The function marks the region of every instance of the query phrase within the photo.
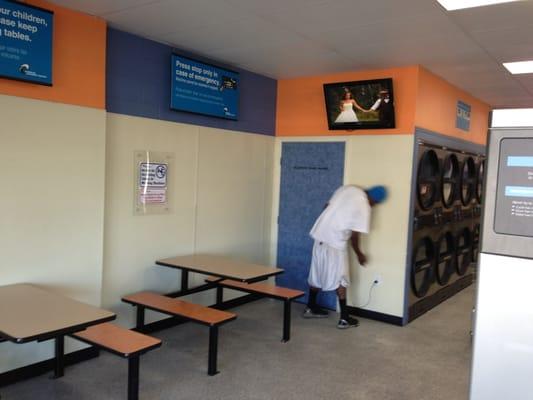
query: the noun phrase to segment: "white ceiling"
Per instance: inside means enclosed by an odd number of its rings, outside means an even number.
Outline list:
[[[52,0],[57,4],[103,17],[111,26],[174,46],[225,63],[279,79],[363,69],[372,69],[419,64],[497,108],[522,107],[533,107],[533,74],[512,76],[500,63],[533,59],[533,1],[521,1],[486,7],[447,12],[434,0],[144,0]]]

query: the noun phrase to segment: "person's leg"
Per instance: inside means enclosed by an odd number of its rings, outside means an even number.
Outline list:
[[[323,318],[328,317],[329,314],[328,311],[318,306],[317,301],[317,297],[320,289],[312,286],[310,286],[309,292],[309,296],[307,306],[303,314],[304,318]]]
[[[340,319],[344,319],[345,320],[349,317],[346,304],[346,287],[345,287],[341,285],[337,290],[336,290],[339,301],[340,309]]]
[[[317,307],[317,297],[320,290],[321,289],[310,286],[309,289],[309,293],[308,302],[307,304],[308,308],[313,309]]]
[[[340,318],[337,325],[337,328],[342,329],[346,329],[352,327],[356,327],[359,325],[359,321],[357,319],[350,316],[348,310],[346,302],[346,287],[341,285],[340,285],[338,289],[336,290],[339,301],[340,309]]]
[[[313,249],[312,258],[308,280],[309,288],[309,296],[307,306],[303,314],[304,318],[323,318],[328,316],[328,311],[319,307],[317,303],[317,297],[323,283],[322,280],[325,256],[324,255],[324,246],[319,242],[315,242]]]
[[[336,292],[339,300],[340,312],[340,318],[337,325],[337,328],[342,329],[359,326],[358,320],[352,317],[350,317],[348,309],[346,297],[347,287],[350,286],[350,281],[349,260],[348,251],[343,253],[339,253],[338,258],[338,285]]]

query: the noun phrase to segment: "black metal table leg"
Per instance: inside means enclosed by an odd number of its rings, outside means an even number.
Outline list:
[[[288,342],[290,339],[291,317],[291,300],[285,300],[284,303],[284,312],[283,333],[283,337],[282,342]]]
[[[216,291],[216,305],[218,306],[222,304],[223,300],[223,287],[221,286],[217,286]]]
[[[55,350],[54,369],[54,373],[53,378],[56,379],[64,376],[64,336],[57,336],[55,339]]]
[[[136,328],[137,330],[141,330],[144,328],[145,322],[145,307],[138,305],[137,304],[136,317]]]
[[[209,331],[209,343],[208,366],[208,375],[212,376],[218,374],[217,367],[217,359],[218,337],[218,326],[210,326]]]
[[[181,290],[182,292],[187,290],[188,289],[188,285],[189,271],[187,270],[183,270],[182,268],[181,273]]]
[[[139,376],[140,356],[135,356],[128,359],[128,400],[138,400],[139,396]]]

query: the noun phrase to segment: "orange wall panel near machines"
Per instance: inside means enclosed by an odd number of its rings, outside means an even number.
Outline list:
[[[349,72],[302,78],[278,80],[277,119],[276,136],[322,136],[376,134],[408,134],[414,132],[414,123],[416,99],[418,69],[417,65],[408,67],[366,71]],[[376,129],[345,131],[341,130],[331,131],[328,127],[323,89],[323,84],[330,83],[376,79],[392,77],[394,93],[396,120],[396,129]]]

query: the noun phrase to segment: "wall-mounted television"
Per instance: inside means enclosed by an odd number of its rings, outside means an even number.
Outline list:
[[[171,109],[218,117],[233,120],[238,120],[239,92],[239,73],[234,71],[208,64],[179,55],[172,54],[171,73]]]
[[[394,107],[393,84],[391,78],[382,79],[359,81],[332,83],[324,84],[324,89],[329,130],[379,129],[384,129],[395,128],[395,116]]]
[[[52,11],[14,1],[0,0],[0,77],[52,86],[53,13]]]

